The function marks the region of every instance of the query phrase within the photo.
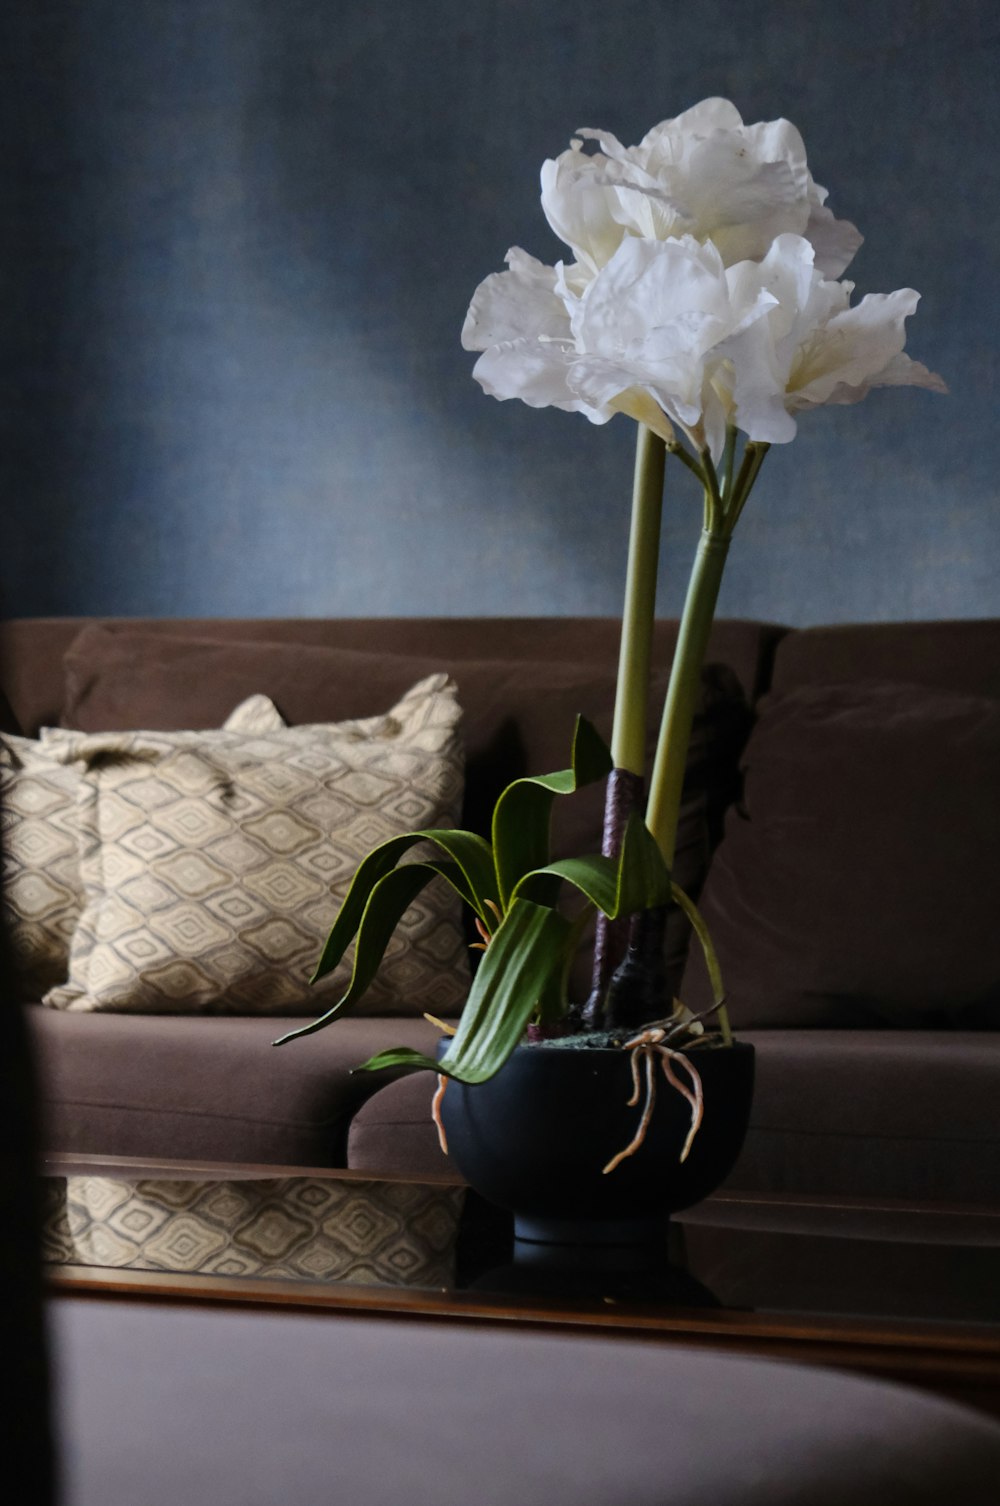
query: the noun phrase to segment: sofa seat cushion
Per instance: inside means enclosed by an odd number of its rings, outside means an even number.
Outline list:
[[[756,1047],[756,1080],[750,1127],[744,1149],[727,1185],[732,1189],[779,1194],[808,1194],[995,1204],[1000,1181],[1000,1123],[996,1111],[996,1087],[1000,1077],[1000,1035],[971,1032],[898,1032],[890,1030],[741,1031],[740,1038]],[[429,1113],[435,1080],[428,1074],[416,1074],[382,1087],[356,1111],[348,1134],[347,1165],[359,1171],[441,1172],[447,1168]]]
[[[757,1072],[750,1131],[728,1187],[764,1192],[995,1204],[1000,1186],[1000,1126],[996,1106],[1000,1067],[1000,1034],[969,1031],[813,1030],[742,1031],[739,1038],[753,1043],[757,1051]]]
[[[41,1079],[44,1149],[49,1152],[293,1166],[343,1165],[347,1125],[353,1110],[385,1081],[385,1077],[351,1072],[377,1050],[395,1042],[430,1051],[441,1033],[421,1019],[370,1020],[350,1018],[311,1037],[273,1049],[270,1043],[288,1029],[288,1019],[143,1016],[65,1013],[30,1005],[25,1011],[31,1029]]]

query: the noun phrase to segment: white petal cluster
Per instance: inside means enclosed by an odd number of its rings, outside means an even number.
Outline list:
[[[608,133],[582,132],[600,143],[601,153],[587,156],[580,144],[542,168],[543,204],[549,222],[578,258],[575,263],[547,266],[516,247],[507,254],[508,270],[486,278],[473,297],[462,334],[464,348],[482,352],[473,373],[489,395],[582,413],[595,424],[625,411],[671,441],[678,426],[696,447],[720,459],[729,425],[757,441],[782,444],[795,437],[797,413],[824,404],[859,402],[874,386],[913,385],[945,391],[943,380],[904,354],[905,323],[920,295],[907,289],[850,303],[853,283],[836,280],[861,240],[853,226],[833,219],[808,171],[800,135],[786,120],[745,127],[732,105],[714,98],[653,129],[638,147],[625,149]]]
[[[814,245],[817,265],[828,278],[841,275],[863,240],[852,223],[836,220],[824,204],[828,194],[810,176],[801,134],[785,119],[747,126],[731,102],[713,97],[650,130],[637,146],[625,148],[610,132],[582,129],[568,151],[542,165],[540,202],[551,227],[591,274],[606,264],[626,236],[660,240],[688,235],[714,243],[727,265],[763,257],[774,239],[782,233],[802,235]],[[595,142],[599,150],[588,154],[584,143]]]

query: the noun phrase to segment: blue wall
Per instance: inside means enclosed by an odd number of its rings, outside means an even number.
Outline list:
[[[859,294],[911,285],[923,294],[908,348],[949,380],[951,397],[902,390],[806,417],[794,445],[773,450],[736,539],[720,610],[793,622],[1000,614],[997,407],[1000,169],[996,140],[1000,33],[992,0],[614,0],[352,0],[36,0],[7,11],[2,42],[4,300],[0,583],[6,613],[276,614],[617,613],[620,603],[634,427],[622,417],[597,430],[580,417],[493,402],[473,382],[458,336],[471,292],[514,242],[551,262],[561,253],[537,206],[537,170],[582,124],[608,127],[627,141],[711,92],[731,96],[749,121],[785,114],[802,128],[815,176],[868,238],[852,269]],[[701,501],[678,466],[669,505],[663,608],[675,610],[698,526]]]

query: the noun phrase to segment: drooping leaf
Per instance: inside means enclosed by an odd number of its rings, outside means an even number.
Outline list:
[[[462,894],[465,878],[454,863],[406,863],[383,875],[371,890],[359,924],[351,979],[347,990],[335,1004],[318,1019],[286,1034],[273,1044],[279,1045],[295,1038],[316,1032],[350,1010],[371,984],[381,963],[387,946],[402,916],[431,879],[437,876],[444,878]]]
[[[552,977],[563,966],[566,950],[573,939],[573,925],[556,911],[521,900],[515,901],[492,937],[479,968],[457,1030],[442,1060],[441,1070],[466,1082],[485,1081],[497,1072],[517,1045]]]
[[[668,903],[671,897],[671,879],[658,846],[638,812],[634,811],[629,816],[618,860],[598,855],[558,860],[523,876],[514,888],[513,897],[527,898],[539,903],[549,903],[546,890],[539,892],[538,885],[543,882],[547,884],[554,878],[567,882],[612,920],[645,908],[654,908]]]
[[[401,1047],[380,1053],[366,1062],[360,1070],[377,1070],[388,1067],[406,1070],[431,1069],[466,1083],[481,1083],[496,1074],[519,1043],[537,1007],[565,966],[567,952],[575,942],[575,927],[557,912],[524,900],[515,900],[488,944],[456,1032],[439,1063]]]
[[[671,884],[671,896],[688,918],[702,948],[724,1041],[728,1044],[732,1039],[728,1016],[724,1006],[725,992],[718,959],[706,922],[695,904],[677,884]]]
[[[574,919],[564,947],[561,966],[553,972],[538,1002],[537,1019],[540,1025],[551,1025],[563,1020],[566,1016],[569,1005],[569,983],[572,964],[583,932],[591,918],[591,909],[588,905]]]
[[[439,1065],[436,1060],[408,1047],[386,1049],[352,1070],[358,1072],[364,1071],[369,1072],[392,1069],[408,1072],[423,1070],[439,1071]]]
[[[720,1003],[724,997],[724,990],[717,955],[706,923],[694,903],[678,885],[671,884],[671,897],[685,913],[693,928],[703,951],[715,1003]]]
[[[493,922],[488,901],[499,901],[489,843],[472,833],[447,829],[428,829],[407,833],[393,838],[373,849],[358,867],[334,923],[311,981],[316,982],[337,967],[357,931],[373,890],[406,852],[419,842],[429,841],[436,845],[456,867],[459,873],[449,873],[449,880],[485,923]]]
[[[606,776],[613,768],[610,752],[593,725],[581,716],[577,720],[573,741],[571,767],[552,774],[520,779],[505,788],[494,809],[492,827],[493,855],[501,906],[506,910],[518,881],[527,873],[544,869],[549,861],[549,829],[554,796],[569,794]],[[535,888],[535,902],[544,902],[542,889]],[[554,885],[548,891],[554,896]]]
[[[627,915],[646,908],[657,908],[670,902],[672,888],[671,876],[656,841],[639,812],[633,811],[628,820],[621,850],[620,865],[618,914]]]

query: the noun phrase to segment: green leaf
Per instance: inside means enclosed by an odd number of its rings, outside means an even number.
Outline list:
[[[718,958],[706,923],[694,903],[678,885],[671,883],[671,897],[685,913],[697,936],[704,955],[713,995],[713,1000],[716,1005],[722,1005],[725,995]]]
[[[487,900],[499,901],[490,846],[481,838],[468,832],[445,829],[427,829],[399,835],[373,849],[358,867],[334,923],[311,981],[316,982],[338,966],[357,931],[373,890],[404,854],[417,843],[427,841],[434,843],[456,866],[462,876],[461,884],[456,873],[448,872],[449,880],[485,923],[490,924],[493,919]]]
[[[406,1071],[427,1069],[469,1084],[484,1082],[502,1067],[524,1035],[525,1029],[539,1004],[566,970],[579,930],[555,911],[524,900],[515,900],[489,943],[456,1032],[439,1062],[406,1047],[392,1048],[369,1059],[359,1070],[372,1071],[390,1068]]]
[[[672,892],[671,875],[656,841],[639,812],[633,811],[628,818],[620,858],[619,899],[618,914],[627,915],[646,908],[656,908],[669,903]]]
[[[569,794],[606,776],[613,768],[610,752],[593,726],[582,716],[577,719],[573,742],[571,768],[551,774],[520,779],[508,786],[500,796],[494,809],[492,827],[493,853],[501,907],[506,910],[518,881],[529,872],[540,872],[548,865],[550,817],[555,796]],[[541,893],[536,890],[537,899],[543,902]]]
[[[678,885],[671,884],[672,898],[684,912],[696,933],[704,955],[723,1041],[727,1045],[732,1043],[732,1033],[725,1004],[725,993],[718,958],[706,922],[694,903]]]
[[[556,911],[522,900],[515,900],[486,948],[458,1027],[439,1066],[439,1071],[469,1083],[485,1081],[502,1066],[523,1036],[524,1030],[549,986],[553,974],[562,968],[567,947],[573,938],[573,925]]]
[[[440,1069],[437,1061],[411,1048],[400,1047],[389,1049],[378,1054],[352,1070],[356,1072],[395,1069],[402,1072],[409,1072],[421,1070],[431,1070],[436,1072]]]
[[[646,827],[640,813],[633,811],[629,817],[618,860],[598,855],[558,860],[523,876],[516,885],[512,897],[530,899],[538,903],[549,903],[546,891],[539,892],[537,885],[554,877],[572,885],[610,919],[666,904],[671,897],[670,875],[656,842]]]
[[[375,977],[390,939],[403,915],[429,881],[436,876],[444,877],[462,892],[463,877],[455,864],[408,863],[385,874],[372,888],[363,912],[358,930],[351,980],[347,990],[329,1010],[316,1020],[289,1033],[273,1043],[279,1045],[295,1038],[316,1032],[350,1009],[365,992]]]

